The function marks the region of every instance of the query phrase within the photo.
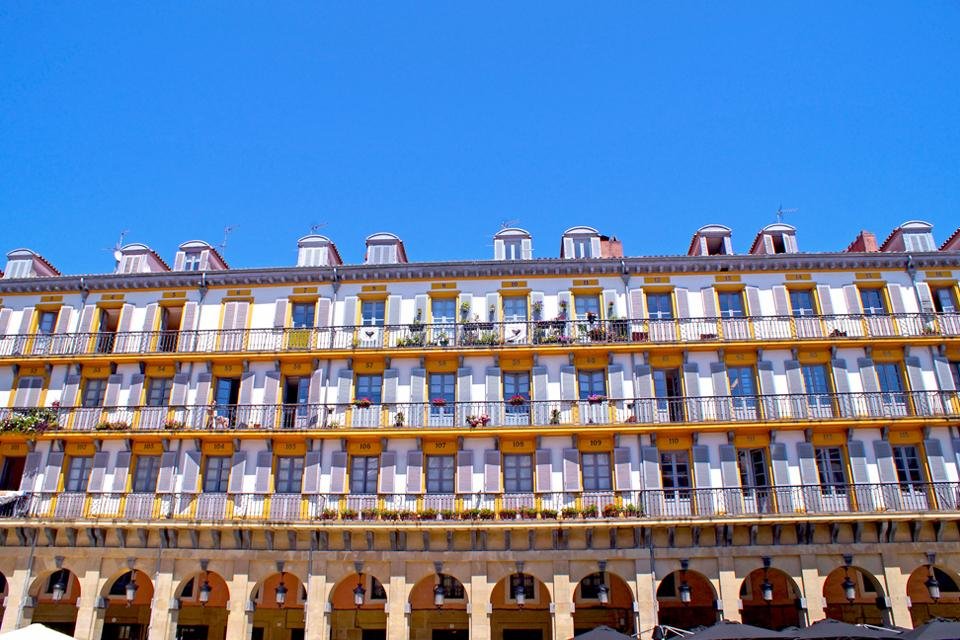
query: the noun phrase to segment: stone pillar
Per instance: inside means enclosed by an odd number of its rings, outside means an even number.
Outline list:
[[[476,566],[470,579],[470,598],[468,607],[469,623],[469,639],[474,640],[490,640],[491,636],[490,604],[493,585],[489,584],[485,569]]]
[[[151,613],[149,627],[149,639],[154,640],[174,640],[176,627],[176,612],[170,610],[170,603],[173,598],[177,585],[174,579],[174,561],[170,559],[164,559],[160,564],[153,578],[154,595],[151,604]]]
[[[80,596],[77,603],[78,609],[74,637],[80,640],[99,640],[102,631],[103,621],[103,611],[96,608],[96,602],[105,583],[106,578],[101,579],[99,568],[100,560],[92,560],[89,567],[81,572],[78,568],[76,573],[80,584]]]
[[[737,622],[742,622],[740,607],[740,581],[737,577],[733,557],[729,554],[722,554],[718,559],[718,577],[716,581],[719,597],[722,602],[722,614],[724,619]]]
[[[329,599],[327,592],[327,580],[322,566],[315,570],[312,570],[306,585],[307,599],[305,610],[305,640],[330,640],[330,619],[327,610]]]
[[[567,569],[554,572],[552,595],[553,613],[554,640],[568,640],[574,637],[573,602],[573,591],[577,585],[571,585]]]
[[[888,612],[892,618],[891,622],[895,625],[909,629],[913,627],[912,617],[910,611],[910,603],[907,591],[907,584],[910,574],[903,571],[899,562],[904,558],[898,553],[896,557],[886,552],[881,552],[884,580],[886,584],[886,594],[892,606]]]
[[[409,594],[409,588],[407,584],[403,563],[391,563],[390,580],[386,588],[387,594],[386,612],[387,616],[386,625],[386,640],[409,640],[409,620],[406,612]]]
[[[252,632],[252,614],[247,613],[246,606],[250,598],[249,561],[236,560],[233,564],[233,570],[231,579],[227,584],[229,592],[228,612],[226,630],[226,637],[232,639],[245,639],[250,637]]]
[[[637,632],[642,633],[655,627],[658,623],[656,592],[655,578],[652,574],[649,559],[638,559],[635,564],[635,587],[638,610],[636,614],[638,627]]]
[[[801,564],[799,584],[806,603],[806,625],[818,621],[826,617],[823,589],[826,576],[821,574],[817,566],[805,566]]]
[[[27,596],[30,583],[33,579],[28,561],[24,558],[24,566],[16,569],[8,578],[8,594],[5,601],[6,609],[0,629],[1,634],[29,624],[32,610],[23,610],[22,605],[24,600]]]

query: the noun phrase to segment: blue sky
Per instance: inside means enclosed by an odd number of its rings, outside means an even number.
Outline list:
[[[485,259],[492,256],[491,235],[508,219],[533,232],[536,257],[556,257],[562,230],[584,223],[621,238],[628,255],[684,253],[695,228],[714,221],[732,226],[735,250],[745,253],[758,228],[773,221],[778,205],[799,210],[788,215],[804,250],[840,250],[864,227],[881,238],[905,219],[932,221],[939,243],[960,224],[960,3],[508,3],[366,4],[358,11],[353,3],[143,3],[7,2],[0,4],[0,249],[35,248],[68,274],[112,270],[110,251],[123,228],[171,261],[177,243],[196,238],[220,244],[226,224],[236,226],[224,254],[235,268],[294,264],[296,239],[321,222],[347,262],[360,261],[366,234],[386,229],[403,237],[411,260]]]

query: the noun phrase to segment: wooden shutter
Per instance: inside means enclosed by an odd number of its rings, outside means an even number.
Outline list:
[[[274,328],[278,328],[283,329],[286,325],[286,320],[288,303],[288,299],[278,299],[275,303],[275,307],[273,324]]]
[[[73,407],[77,405],[77,398],[81,376],[74,374],[67,374],[65,377],[64,387],[61,395],[60,402],[63,407]]]
[[[399,374],[399,370],[395,368],[385,369],[383,375],[383,387],[382,402],[386,405],[393,405],[397,403],[398,384]]]
[[[400,324],[401,304],[401,296],[397,295],[391,295],[387,297],[386,306],[386,316],[385,321],[388,326],[396,326]]]
[[[197,375],[197,383],[194,404],[197,405],[203,406],[207,405],[210,399],[210,389],[213,377],[211,373],[202,372]]]
[[[410,375],[410,403],[420,403],[424,402],[425,392],[425,386],[426,370],[422,368],[412,368]]]
[[[535,453],[536,479],[536,484],[535,488],[536,492],[544,493],[553,491],[551,450],[547,449],[538,449]]]
[[[817,285],[817,294],[819,306],[819,309],[822,315],[827,316],[833,315],[835,313],[832,301],[832,297],[831,288],[827,285]]]
[[[407,494],[419,494],[423,492],[423,475],[422,471],[423,465],[423,451],[407,451],[406,478]]]
[[[794,503],[789,474],[789,469],[786,445],[783,443],[770,443],[770,452],[772,465],[773,477],[779,510],[783,513],[791,513],[794,509]]]
[[[265,405],[267,409],[279,403],[279,395],[280,371],[275,370],[265,372],[263,405]]]
[[[245,475],[245,470],[248,453],[244,451],[238,451],[233,454],[231,464],[231,468],[228,485],[228,491],[234,494],[238,494],[243,492],[244,479]]]
[[[807,401],[805,395],[805,386],[802,371],[802,366],[798,360],[788,360],[784,362],[788,392],[790,395],[788,400],[792,417],[806,418],[808,414],[808,410]]]
[[[234,326],[234,320],[237,314],[237,302],[227,302],[223,304],[221,328],[224,330],[231,330]]]
[[[770,420],[779,418],[781,411],[780,403],[784,397],[776,392],[773,366],[773,362],[764,360],[760,360],[757,364],[760,392],[763,396],[762,400],[765,419]]]
[[[466,403],[471,401],[472,381],[472,369],[466,367],[457,369],[457,401],[460,403]]]
[[[582,486],[582,480],[580,470],[580,453],[578,449],[566,448],[563,451],[563,483],[565,492],[577,492],[581,490]]]
[[[8,308],[3,308],[5,309],[0,309],[0,337],[6,335],[9,324],[10,318],[12,314],[12,310]]]
[[[620,400],[624,399],[623,384],[624,379],[623,366],[620,364],[612,364],[607,367],[608,377],[608,394],[611,399]]]
[[[731,418],[730,413],[730,405],[728,397],[730,396],[729,381],[725,362],[711,362],[710,366],[714,395],[717,399],[715,401],[717,419],[722,420],[728,420]]]
[[[321,452],[315,451],[308,451],[305,456],[305,464],[303,480],[303,494],[318,494],[320,489],[319,483],[321,471]]]
[[[560,375],[561,399],[565,401],[574,401],[577,399],[576,378],[576,368],[571,365],[565,365],[560,367]]]
[[[708,447],[704,445],[694,445],[692,449],[694,480],[696,490],[698,514],[705,515],[713,514],[715,510],[715,504],[711,492],[705,490],[710,488],[712,484],[710,479],[711,471],[711,467]]]
[[[351,393],[353,382],[353,369],[342,368],[338,371],[337,390],[337,397],[336,401],[338,405],[348,405],[351,400]]]
[[[63,467],[64,457],[65,457],[63,452],[50,451],[47,457],[41,491],[48,493],[56,492],[58,488],[61,471]]]
[[[164,452],[161,456],[160,466],[157,483],[157,493],[168,494],[174,492],[175,486],[175,481],[174,472],[177,454],[174,452]]]
[[[428,296],[424,294],[415,295],[415,310],[414,321],[418,321],[423,323],[427,323],[428,317]]]
[[[631,468],[631,460],[630,449],[626,447],[616,447],[613,452],[615,475],[615,486],[617,491],[629,491],[633,489],[633,478]]]
[[[717,304],[717,299],[715,291],[713,287],[706,287],[701,289],[701,293],[703,304],[703,317],[710,319],[714,319],[719,316]]]
[[[378,492],[382,494],[391,494],[395,493],[396,466],[397,456],[396,452],[392,451],[383,451],[380,456],[380,466],[378,480]]]
[[[722,483],[723,488],[737,488],[741,486],[737,456],[737,448],[733,445],[728,444],[719,446],[719,453]]]
[[[325,328],[330,326],[330,322],[331,300],[327,298],[320,298],[317,303],[317,308],[316,312],[315,325],[318,328]]]
[[[699,368],[697,362],[687,362],[682,365],[683,372],[684,390],[687,401],[688,417],[691,422],[698,422],[701,418],[701,405],[699,379]]]
[[[674,289],[674,295],[677,312],[677,317],[680,319],[685,319],[690,317],[688,294],[689,296],[688,289],[678,287]]]
[[[457,469],[456,472],[456,493],[473,493],[473,451],[467,450],[457,451],[456,460]]]
[[[335,451],[332,453],[331,466],[330,493],[335,494],[343,494],[347,492],[346,481],[346,470],[348,459],[348,454],[344,451]]]
[[[630,289],[630,318],[636,320],[642,319],[646,317],[645,302],[644,293],[642,288]]]
[[[485,370],[485,399],[491,405],[486,411],[493,411],[493,403],[498,403],[501,399],[501,370],[497,367],[487,367]]]
[[[116,407],[118,403],[119,394],[123,376],[120,374],[113,374],[108,377],[104,397],[104,407]]]
[[[655,491],[661,489],[660,453],[656,447],[650,446],[641,447],[641,454],[644,490]]]
[[[82,311],[78,328],[78,333],[83,334],[90,334],[92,325],[97,308],[96,305],[85,305]]]
[[[29,306],[22,309],[20,325],[18,331],[18,335],[27,335],[29,332],[35,309],[35,307]]]
[[[343,303],[343,318],[342,325],[345,327],[353,327],[357,325],[357,310],[358,298],[355,296],[346,296]]]
[[[183,479],[182,489],[183,493],[195,493],[199,492],[200,471],[200,466],[202,455],[199,450],[194,449],[186,451],[183,461],[182,477]]]
[[[233,322],[233,329],[246,329],[250,303],[246,302],[236,302],[236,313]],[[238,344],[242,341],[238,340]]]
[[[941,442],[935,439],[926,439],[924,442],[924,447],[928,462],[928,466],[930,474],[930,481],[933,483],[946,483],[950,481],[947,475],[944,455]]]
[[[43,458],[43,453],[34,451],[27,454],[24,466],[24,471],[20,483],[19,490],[22,492],[33,492],[35,488],[36,478],[40,471]]]
[[[929,284],[925,282],[918,282],[915,286],[918,298],[920,310],[923,313],[935,313],[935,307],[931,290]]]
[[[273,453],[270,451],[261,451],[257,453],[256,461],[255,484],[254,493],[259,494],[266,494],[270,492],[270,478],[273,462]]]
[[[533,386],[532,400],[540,402],[548,400],[548,385],[547,368],[541,365],[535,366],[531,369]]]
[[[87,491],[91,493],[103,493],[106,470],[109,460],[109,452],[100,451],[94,454],[93,459],[93,464],[90,475],[88,484]]]
[[[139,345],[134,343],[131,336],[124,334],[129,334],[131,329],[134,310],[134,305],[125,302],[121,309],[117,331],[118,343],[118,350],[122,352],[136,352]]]
[[[857,363],[860,370],[861,379],[864,391],[869,393],[879,391],[879,382],[873,360],[869,358],[858,358]]]
[[[847,308],[847,313],[853,315],[862,314],[863,312],[858,289],[856,285],[847,285],[843,287]]]
[[[487,307],[486,312],[487,322],[497,322],[498,318],[498,309],[500,301],[498,293],[488,293],[486,296],[486,303]]]
[[[170,405],[174,407],[184,406],[186,404],[187,386],[189,378],[187,374],[178,374],[173,377],[173,381],[171,390]]]
[[[239,389],[238,405],[251,405],[255,378],[255,373],[252,371],[247,371],[241,374]]]
[[[67,332],[69,327],[72,316],[72,308],[67,306],[59,308],[58,317],[54,332],[57,334],[63,334]],[[4,330],[0,328],[0,335],[4,334]]]
[[[896,283],[888,283],[887,288],[893,314],[902,314],[906,312],[902,287]]]
[[[941,391],[955,391],[955,383],[951,369],[951,364],[948,358],[941,356],[934,356],[933,360],[936,377],[938,381],[938,386]]]
[[[754,286],[745,287],[747,310],[748,314],[753,317],[759,317],[763,315],[758,288]]]
[[[803,493],[807,511],[818,512],[822,510],[819,487],[819,475],[816,463],[814,446],[807,442],[799,442],[797,446],[797,450],[801,482],[804,488]]]
[[[781,285],[775,285],[773,288],[775,312],[776,316],[783,317],[791,316],[791,311],[789,301],[789,295],[785,286]]]
[[[126,491],[132,455],[129,451],[119,451],[116,456],[113,473],[112,485],[110,490],[115,493],[121,493]]]
[[[494,449],[489,449],[484,451],[484,490],[486,493],[493,494],[502,492],[501,451]]]
[[[613,316],[619,317],[623,317],[618,308],[618,297],[615,290],[606,289],[602,291],[603,311],[604,317],[608,319]]]

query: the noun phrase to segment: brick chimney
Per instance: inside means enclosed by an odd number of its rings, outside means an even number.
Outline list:
[[[623,257],[623,253],[622,242],[615,237],[617,236],[610,237],[601,235],[600,239],[601,249],[601,258],[612,258]]]
[[[864,230],[863,229],[853,242],[847,247],[846,252],[875,252],[879,251],[877,241],[874,233]]]

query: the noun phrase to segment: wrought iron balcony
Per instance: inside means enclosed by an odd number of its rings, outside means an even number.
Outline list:
[[[960,417],[960,396],[957,392],[917,391],[831,394],[803,394],[609,399],[596,402],[585,400],[530,401],[519,404],[505,402],[393,403],[375,404],[213,405],[144,407],[92,407],[0,408],[0,433],[40,433],[51,430],[92,432],[99,431],[218,431],[239,430],[272,431],[330,429],[374,429],[393,428],[416,429],[466,429],[606,425],[633,425],[743,423],[783,424],[840,421],[932,419]]]
[[[876,515],[934,513],[956,514],[960,509],[960,483],[903,483],[711,488],[686,488],[615,491],[501,493],[344,495],[319,493],[194,493],[156,494],[152,492],[109,493],[64,492],[8,494],[0,509],[0,518],[49,521],[134,522],[182,521],[220,523],[305,523],[357,521],[366,523],[414,521],[418,522],[476,520],[506,523],[518,520],[576,521],[587,519],[634,519],[646,521],[668,521],[721,518],[754,520],[779,516],[797,517],[854,514]]]
[[[532,346],[602,344],[656,344],[723,343],[752,341],[775,342],[833,339],[863,340],[924,337],[960,337],[960,314],[921,314],[794,316],[757,316],[733,318],[718,318],[587,320],[549,320],[518,322],[479,322],[311,328],[275,328],[226,330],[82,333],[10,335],[0,337],[0,357],[33,357],[130,354],[293,353],[338,350],[426,349],[453,350]]]

